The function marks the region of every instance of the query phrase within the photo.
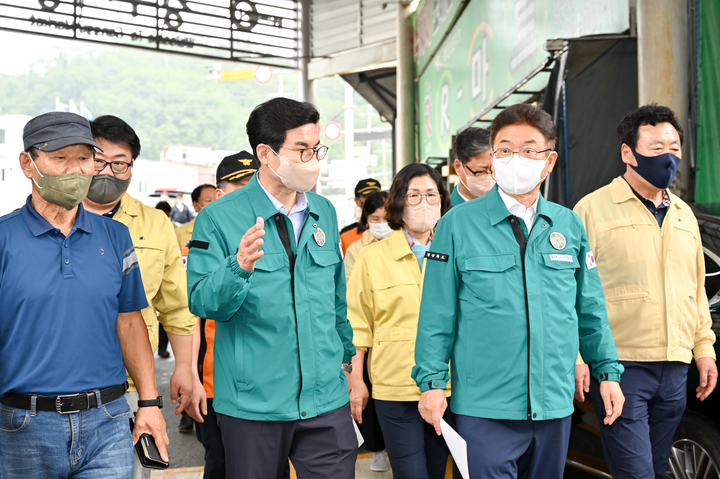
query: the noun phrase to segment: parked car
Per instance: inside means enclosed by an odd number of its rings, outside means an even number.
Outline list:
[[[694,362],[689,366],[687,388],[688,393],[686,411],[675,435],[666,477],[678,479],[720,479],[720,391],[714,391],[703,403],[695,398],[695,390],[699,383],[699,374]],[[572,419],[573,423],[567,460],[568,476],[578,477],[571,470],[581,471],[585,473],[582,477],[600,477],[611,478],[602,451],[599,434],[599,424],[588,395],[583,403],[575,401],[575,409]],[[694,207],[695,213],[701,234],[705,260],[706,276],[705,288],[707,293],[714,332],[720,339],[720,217],[710,215],[703,212],[700,207]],[[716,341],[715,346],[716,355],[720,357],[720,345]]]

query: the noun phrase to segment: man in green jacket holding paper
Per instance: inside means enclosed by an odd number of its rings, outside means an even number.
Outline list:
[[[412,376],[423,392],[418,406],[422,415],[440,433],[440,419],[447,406],[443,390],[452,375],[452,410],[456,415],[458,433],[467,441],[470,476],[474,478],[516,478],[551,479],[562,478],[570,431],[577,353],[581,351],[599,383],[606,411],[605,424],[610,424],[620,415],[624,399],[618,383],[624,367],[620,366],[608,322],[602,288],[582,222],[571,210],[547,201],[538,193],[543,180],[553,168],[558,154],[552,151],[557,136],[550,116],[535,106],[524,104],[508,107],[493,120],[490,139],[493,150],[493,169],[497,185],[484,197],[455,207],[439,221],[431,249],[426,255],[425,275]]]
[[[214,374],[215,406],[225,451],[228,478],[281,478],[290,457],[299,477],[354,478],[357,441],[350,413],[348,387],[344,371],[349,371],[353,354],[352,329],[347,319],[345,279],[335,210],[329,201],[309,191],[319,178],[319,160],[323,160],[328,148],[319,143],[317,110],[311,105],[278,97],[256,107],[248,118],[247,131],[252,148],[262,165],[246,187],[231,193],[203,208],[196,220],[188,258],[188,291],[192,313],[216,320]]]

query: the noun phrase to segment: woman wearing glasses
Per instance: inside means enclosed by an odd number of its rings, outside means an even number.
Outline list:
[[[357,350],[349,383],[352,413],[357,422],[362,422],[362,411],[368,399],[368,391],[363,382],[363,359],[368,354],[368,369],[378,417],[395,479],[432,479],[444,477],[448,454],[444,441],[421,417],[417,408],[421,392],[411,378],[418,315],[420,306],[423,259],[432,242],[434,225],[450,207],[449,197],[439,174],[426,164],[418,163],[406,166],[397,174],[389,191],[385,207],[388,224],[394,231],[387,239],[367,246],[360,251],[348,283],[348,317],[353,327],[355,346]]]

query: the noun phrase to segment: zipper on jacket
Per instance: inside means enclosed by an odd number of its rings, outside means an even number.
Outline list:
[[[295,306],[294,275],[294,268],[296,260],[296,257],[292,250],[288,228],[283,214],[278,213],[273,217],[275,218],[278,234],[288,257],[291,283],[291,290],[293,301],[293,309]],[[298,400],[302,391],[303,381],[302,366],[299,355],[299,343],[298,346],[298,365],[300,373],[300,385],[298,395]],[[298,337],[299,342],[299,331],[297,331]],[[296,329],[297,327],[297,317],[296,319]]]
[[[289,260],[291,283],[291,290],[294,304],[295,301],[294,284],[294,269],[296,257],[292,250],[289,234],[286,222],[281,213],[277,213],[274,217],[277,225],[277,231]]]
[[[522,227],[519,223],[520,219],[514,215],[510,221],[516,240],[520,248],[522,273],[526,314],[527,344],[527,419],[532,420],[532,414],[530,394],[530,324],[529,309],[525,263],[525,256],[527,241]]]

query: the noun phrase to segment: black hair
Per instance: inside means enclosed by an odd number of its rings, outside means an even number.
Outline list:
[[[684,140],[684,133],[675,114],[670,108],[654,103],[642,106],[636,110],[629,113],[623,118],[617,129],[618,139],[619,145],[627,144],[632,150],[636,149],[639,136],[639,128],[647,124],[654,126],[658,123],[666,122],[671,124],[678,133],[681,146]]]
[[[192,191],[191,196],[191,200],[193,203],[198,202],[203,189],[206,188],[212,188],[214,192],[216,187],[214,185],[210,184],[204,184],[197,187]]]
[[[363,206],[360,220],[360,224],[365,228],[369,228],[368,223],[368,217],[372,215],[376,210],[383,207],[388,197],[388,193],[384,191],[378,191],[371,194],[367,197]]]
[[[165,214],[170,215],[172,208],[168,202],[166,201],[161,201],[159,202],[158,202],[155,208],[164,212]]]
[[[444,215],[450,208],[450,202],[448,193],[441,176],[435,169],[424,163],[412,163],[402,168],[396,175],[388,192],[388,197],[385,204],[386,214],[387,220],[390,227],[395,230],[400,229],[403,225],[403,216],[405,205],[405,197],[407,193],[410,180],[416,177],[429,176],[436,183],[441,199],[441,215]]]
[[[557,132],[551,116],[546,112],[537,106],[530,104],[517,104],[508,107],[501,111],[493,120],[491,125],[490,136],[491,145],[493,144],[498,132],[503,128],[507,126],[525,124],[537,128],[548,143],[550,148],[554,148],[557,137]]]
[[[117,117],[110,115],[103,115],[90,122],[92,134],[95,139],[101,138],[114,143],[125,142],[130,148],[132,159],[133,161],[140,155],[141,146],[139,138],[131,126],[123,120]]]
[[[246,126],[246,130],[253,152],[257,156],[257,145],[266,144],[277,153],[285,141],[287,131],[300,127],[309,123],[317,124],[319,120],[319,113],[313,104],[282,97],[278,97],[263,103],[254,108],[250,115]]]
[[[490,131],[486,129],[470,127],[464,130],[457,135],[453,143],[453,149],[455,158],[465,165],[470,159],[486,150],[491,148],[490,141]]]

